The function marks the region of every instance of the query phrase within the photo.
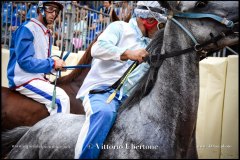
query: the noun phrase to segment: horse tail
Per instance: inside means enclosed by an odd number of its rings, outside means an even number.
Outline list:
[[[20,126],[22,127],[17,127],[11,130],[8,130],[1,133],[1,138],[2,144],[1,142],[2,148],[1,146],[2,150],[2,156],[6,156],[7,154],[21,138],[30,128],[29,126]]]

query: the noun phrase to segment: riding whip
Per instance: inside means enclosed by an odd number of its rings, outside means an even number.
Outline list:
[[[57,68],[56,78],[55,79],[53,92],[52,101],[52,107],[51,105],[52,109],[55,109],[56,95],[56,86],[58,75],[60,74],[60,70],[58,69]],[[60,60],[62,58],[63,54],[64,51],[63,50],[60,56]]]
[[[57,71],[55,80],[53,92],[52,101],[52,109],[55,109],[56,93],[56,84],[59,71]]]
[[[121,88],[123,84],[131,72],[135,69],[138,64],[138,61],[135,61],[132,65],[127,73],[123,78],[120,83],[114,91],[108,98],[106,102],[106,103],[110,103],[116,95],[117,91]]]

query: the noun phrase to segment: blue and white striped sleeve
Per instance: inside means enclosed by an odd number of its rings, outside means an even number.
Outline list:
[[[44,59],[38,59],[33,57],[35,53],[33,42],[34,38],[32,32],[26,27],[22,26],[18,31],[16,34],[15,41],[15,51],[17,59],[17,61],[20,67],[25,71],[31,73],[49,73],[52,69],[54,64],[54,60],[50,58]]]

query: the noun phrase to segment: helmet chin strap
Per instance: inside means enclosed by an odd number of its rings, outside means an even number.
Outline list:
[[[41,10],[40,9],[43,19],[44,22],[47,26],[48,24],[48,23],[46,19],[46,15],[44,9],[42,7]]]

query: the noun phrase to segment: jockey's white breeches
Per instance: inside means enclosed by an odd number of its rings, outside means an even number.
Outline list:
[[[40,103],[45,104],[50,115],[52,115],[56,113],[70,113],[70,102],[69,97],[64,90],[58,87],[56,87],[56,94],[55,105],[52,106],[52,99],[53,95],[54,85],[49,82],[41,80],[33,80],[27,84],[20,87],[16,88],[16,92],[17,91],[26,96]]]

